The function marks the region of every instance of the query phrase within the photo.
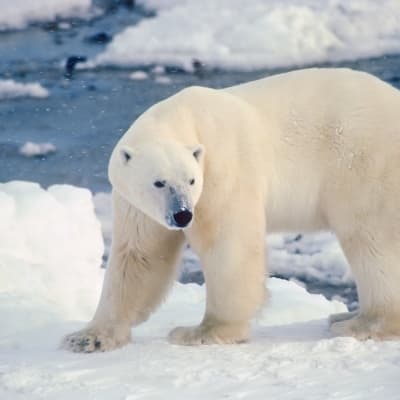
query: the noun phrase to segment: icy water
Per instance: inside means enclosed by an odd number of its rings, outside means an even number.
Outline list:
[[[0,182],[16,179],[38,181],[44,186],[61,182],[88,187],[94,191],[106,191],[110,189],[106,172],[109,155],[117,140],[136,118],[149,106],[188,85],[201,85],[215,87],[223,87],[266,76],[280,71],[233,72],[225,71],[207,72],[201,76],[170,70],[166,74],[172,80],[170,84],[160,83],[152,77],[142,82],[128,79],[132,70],[99,69],[91,71],[76,71],[71,80],[64,77],[64,61],[71,56],[91,57],[102,50],[105,44],[91,44],[87,38],[99,33],[113,35],[125,26],[139,21],[143,16],[141,10],[130,11],[121,7],[118,11],[87,23],[72,22],[70,29],[58,29],[57,24],[37,26],[21,31],[0,34],[0,78],[9,78],[25,82],[38,81],[51,92],[47,99],[19,99],[0,102]],[[400,58],[394,56],[341,64],[370,72],[395,85],[400,85]],[[57,153],[46,157],[27,158],[19,154],[18,150],[26,141],[49,142],[57,146]]]
[[[66,78],[64,66],[67,58],[73,56],[91,57],[102,50],[106,45],[87,40],[95,34],[104,33],[111,36],[125,27],[139,21],[145,16],[139,8],[131,11],[121,7],[115,12],[89,22],[71,21],[69,29],[60,29],[60,25],[34,26],[22,31],[0,33],[0,78],[13,79],[22,82],[39,82],[51,92],[47,99],[24,99],[0,101],[0,182],[12,180],[28,180],[38,182],[45,187],[55,183],[66,183],[90,188],[93,192],[110,191],[107,175],[107,165],[110,154],[116,142],[135,119],[149,106],[188,85],[200,85],[214,87],[224,87],[263,77],[283,70],[245,72],[219,71],[204,71],[200,74],[189,74],[169,67],[163,76],[170,78],[170,84],[156,79],[157,74],[151,71],[153,66],[139,69],[150,72],[148,80],[133,80],[128,78],[134,69],[112,69],[76,70],[70,78]],[[380,58],[337,64],[370,72],[396,86],[400,86],[400,56],[387,56]],[[46,156],[28,158],[19,153],[20,147],[28,141],[53,143],[57,149],[56,153]],[[351,303],[355,300],[354,286],[333,287],[322,282],[306,282],[310,290],[323,293],[329,297],[338,292]],[[202,281],[200,276],[184,279]]]

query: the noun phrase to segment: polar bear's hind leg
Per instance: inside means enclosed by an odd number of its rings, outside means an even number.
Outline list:
[[[359,300],[359,311],[337,316],[331,316],[331,330],[336,334],[342,336],[352,336],[362,339],[390,339],[400,337],[400,268],[399,264],[400,256],[400,242],[396,240],[396,234],[392,237],[377,229],[373,235],[369,234],[368,237],[357,235],[342,242],[343,248],[350,264],[356,281]],[[397,230],[388,230],[393,233]]]

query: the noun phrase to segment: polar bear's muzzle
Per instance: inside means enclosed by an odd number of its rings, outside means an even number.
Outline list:
[[[187,200],[184,196],[174,193],[171,197],[169,204],[169,208],[167,216],[167,222],[169,226],[173,229],[181,229],[189,226],[192,220],[193,216],[192,208]]]

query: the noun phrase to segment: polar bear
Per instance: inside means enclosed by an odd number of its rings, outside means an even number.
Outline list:
[[[77,352],[106,351],[125,345],[130,340],[131,326],[146,320],[163,299],[173,279],[183,244],[187,241],[200,257],[206,283],[206,312],[199,326],[175,328],[169,335],[170,342],[187,345],[243,342],[249,338],[249,323],[265,300],[265,232],[284,231],[304,231],[330,229],[336,233],[353,271],[359,295],[359,311],[331,316],[331,329],[335,334],[380,339],[399,337],[400,330],[400,92],[370,74],[346,69],[305,69],[219,90],[200,87],[190,87],[155,105],[138,118],[115,147],[109,165],[109,175],[113,188],[113,234],[112,249],[101,298],[96,314],[88,327],[64,338],[64,347]]]

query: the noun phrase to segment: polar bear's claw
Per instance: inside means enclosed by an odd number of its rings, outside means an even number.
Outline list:
[[[62,343],[62,348],[69,350],[73,352],[81,352],[85,353],[106,351],[106,350],[102,344],[101,340],[95,336],[89,335],[91,336],[84,336],[80,337],[78,332],[77,334],[72,334],[65,337]]]
[[[351,336],[361,340],[366,340],[370,339],[379,340],[389,340],[399,338],[400,325],[396,319],[387,319],[383,317],[371,317],[367,315],[358,315],[352,318],[339,320],[332,322],[330,328],[335,335],[342,336]]]
[[[128,343],[130,339],[129,333],[122,334],[114,329],[109,329],[104,331],[88,328],[65,336],[61,344],[61,348],[78,353],[88,353],[109,351],[120,347]]]

